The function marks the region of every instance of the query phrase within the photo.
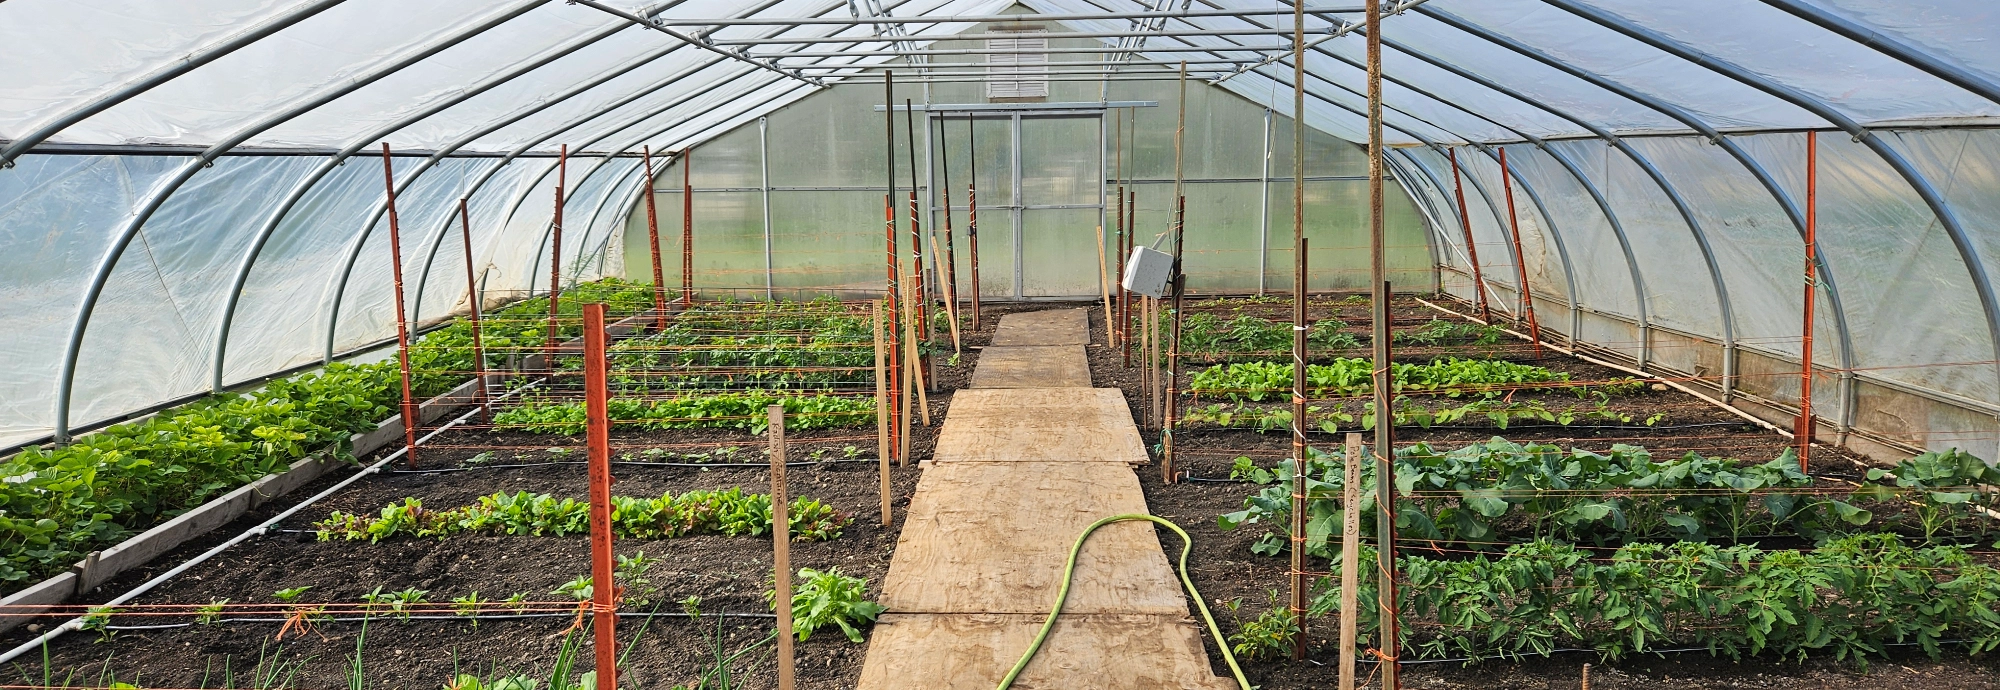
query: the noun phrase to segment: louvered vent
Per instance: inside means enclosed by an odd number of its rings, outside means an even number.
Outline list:
[[[1016,38],[987,39],[988,50],[999,51],[988,55],[989,69],[985,95],[989,98],[1043,98],[1048,96],[1048,83],[1046,73],[1048,68],[1047,39],[1044,31],[1023,32]]]

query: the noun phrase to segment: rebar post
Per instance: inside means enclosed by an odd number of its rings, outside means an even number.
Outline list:
[[[400,390],[400,412],[406,444],[406,460],[409,467],[414,468],[418,465],[417,429],[420,424],[420,410],[413,393],[409,350],[410,342],[410,331],[405,310],[403,272],[400,248],[400,233],[395,201],[396,197],[390,145],[383,141],[382,156],[386,190],[386,201],[391,251],[396,325],[397,329]]]
[[[565,203],[567,144],[560,146],[558,166],[558,183],[555,190],[555,202],[551,230],[552,244],[549,295],[549,313],[546,338],[544,345],[546,373],[553,378],[557,370],[557,356],[561,341],[559,325],[560,251],[563,226],[563,208]]]
[[[1368,2],[1366,12],[1369,183],[1371,275],[1373,293],[1373,383],[1376,418],[1378,579],[1382,660],[1380,666],[1383,690],[1400,690],[1400,631],[1395,558],[1394,430],[1393,387],[1391,348],[1391,287],[1386,277],[1385,198],[1383,119],[1381,12],[1381,3]]]
[[[692,145],[683,149],[680,163],[683,170],[683,226],[681,247],[682,253],[682,292],[681,301],[684,309],[691,308],[694,292],[692,276],[693,264],[692,242],[693,238],[693,189],[691,183],[691,161]]]
[[[885,118],[886,174],[885,213],[886,273],[885,294],[888,310],[889,349],[892,355],[889,359],[891,441],[900,458],[904,440],[900,420],[904,412],[902,378],[903,364],[901,354],[901,308],[896,219],[894,161],[893,70],[884,70],[885,98]]]
[[[468,318],[471,336],[471,355],[474,378],[474,398],[481,411],[481,424],[491,424],[492,416],[482,339],[482,305],[474,268],[473,249],[470,234],[467,198],[461,197],[459,204],[467,281],[468,307]]]
[[[646,180],[645,187],[646,214],[654,293],[654,306],[656,314],[656,332],[663,332],[667,327],[664,280],[662,260],[658,229],[654,172],[650,157],[650,146],[644,146],[642,150]]]
[[[1801,473],[1807,471],[1814,426],[1812,407],[1814,314],[1817,282],[1816,267],[1816,214],[1817,198],[1816,132],[1808,130],[1806,140],[1806,168],[1805,237],[1805,273],[1802,316],[1803,320],[1802,336],[1799,415],[1794,432]]]
[[[1511,238],[1514,251],[1521,311],[1525,315],[1535,356],[1540,357],[1542,353],[1542,340],[1534,309],[1533,300],[1521,239],[1505,146],[1499,146],[1498,153],[1505,200],[1507,206]]]
[[[1463,188],[1462,175],[1456,155],[1456,147],[1447,148],[1452,169],[1455,195],[1469,263],[1473,278],[1476,301],[1483,322],[1489,325],[1493,322],[1481,266],[1479,262]]]
[[[1294,265],[1292,331],[1292,453],[1294,477],[1291,543],[1291,591],[1290,612],[1298,628],[1293,641],[1292,660],[1304,661],[1307,649],[1305,622],[1309,586],[1305,558],[1306,519],[1309,467],[1305,434],[1306,416],[1308,254],[1304,226],[1304,124],[1304,19],[1302,2],[1294,2],[1294,37],[1293,197]],[[1260,273],[1259,284],[1261,289],[1264,279]]]

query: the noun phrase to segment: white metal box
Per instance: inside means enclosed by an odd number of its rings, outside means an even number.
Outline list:
[[[1125,290],[1152,298],[1164,297],[1171,275],[1173,260],[1172,255],[1142,246],[1136,246],[1125,264],[1125,274],[1121,285]]]

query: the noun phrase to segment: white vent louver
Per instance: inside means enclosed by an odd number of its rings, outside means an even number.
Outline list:
[[[1024,98],[1045,97],[1049,94],[1046,73],[1048,68],[1047,39],[1044,31],[1021,32],[1018,38],[987,39],[988,50],[996,51],[988,56],[989,65],[986,93],[987,98]]]

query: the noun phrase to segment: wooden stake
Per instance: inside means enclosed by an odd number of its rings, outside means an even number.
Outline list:
[[[906,348],[908,367],[911,373],[910,382],[914,393],[913,398],[919,408],[925,428],[932,426],[931,414],[928,408],[928,397],[923,365],[923,360],[915,331],[915,319],[906,322],[906,334],[909,344]]]
[[[777,687],[781,690],[792,690],[795,686],[795,669],[793,627],[791,604],[792,592],[789,547],[790,538],[786,476],[785,419],[783,405],[772,405],[767,408],[769,426],[771,474],[771,506],[774,555],[775,597],[777,626]]]
[[[617,607],[612,527],[611,487],[608,402],[608,382],[603,304],[583,304],[584,367],[589,484],[589,512],[593,590],[591,608],[593,614],[596,690],[616,690],[616,635]]]
[[[1107,328],[1107,347],[1115,347],[1116,343],[1115,329],[1112,328],[1112,305],[1106,258],[1104,225],[1098,224],[1096,228],[1096,242],[1098,266],[1098,280],[1105,311],[1105,321]]]
[[[880,482],[880,502],[882,526],[888,527],[892,521],[891,502],[890,459],[892,455],[889,440],[888,390],[885,375],[883,319],[883,300],[870,301],[870,316],[873,327],[874,347],[875,398],[876,406],[878,446],[878,471]]]
[[[1346,436],[1343,460],[1344,472],[1341,579],[1339,647],[1339,690],[1354,690],[1356,686],[1356,667],[1355,648],[1358,636],[1358,598],[1360,537],[1359,533],[1360,469],[1363,456],[1361,434],[1350,432]]]

